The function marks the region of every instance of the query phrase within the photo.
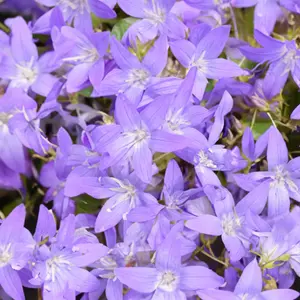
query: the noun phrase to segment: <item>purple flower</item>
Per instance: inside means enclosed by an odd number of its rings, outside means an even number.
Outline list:
[[[142,62],[119,42],[113,36],[110,43],[111,47],[111,52],[116,64],[119,68],[114,69],[106,75],[102,82],[96,88],[96,96],[105,96],[119,94],[125,94],[128,99],[136,106],[138,105],[141,100],[144,91],[153,81],[158,74],[163,70],[167,63],[168,47],[166,36],[161,36],[154,44],[144,57]]]
[[[150,1],[141,1],[137,2],[133,0],[118,0],[118,3],[122,10],[127,13],[127,14],[136,18],[141,18],[142,20],[136,22],[129,28],[128,32],[131,41],[135,44],[137,38],[143,43],[153,39],[159,35],[167,35],[168,37],[173,39],[184,38],[185,34],[185,27],[183,23],[178,19],[176,15],[170,12],[176,1],[174,0],[166,1],[162,0]]]
[[[28,109],[35,108],[36,104],[34,100],[27,95],[20,89],[10,89],[0,98],[0,157],[3,162],[7,165],[7,167],[16,172],[25,174],[29,174],[29,163],[25,149],[18,137],[18,136],[10,132],[9,124],[11,119],[17,114],[24,108]]]
[[[58,59],[60,59],[65,63],[73,65],[70,71],[67,75],[66,87],[68,92],[71,93],[76,92],[91,84],[95,89],[100,85],[104,75],[104,69],[105,65],[104,60],[104,56],[108,47],[109,39],[109,32],[99,32],[95,33],[92,28],[86,29],[84,31],[66,26],[64,26],[60,29],[60,33],[52,34],[54,49]]]
[[[124,165],[126,161],[131,163],[137,175],[144,182],[151,183],[152,175],[152,156],[153,152],[170,152],[185,148],[187,145],[186,140],[182,140],[179,136],[166,132],[152,128],[152,124],[143,119],[143,115],[138,113],[134,106],[130,103],[126,97],[120,95],[116,101],[115,117],[120,126],[121,130],[120,134],[109,144],[107,149],[110,155],[108,166],[117,164],[122,160]]]
[[[268,131],[266,132],[258,138],[257,142],[255,143],[253,135],[251,129],[247,126],[244,131],[244,132],[242,140],[242,148],[243,152],[251,161],[255,161],[257,159],[262,155],[266,148],[268,143]]]
[[[34,248],[34,241],[28,230],[24,228],[25,214],[26,216],[25,206],[22,204],[15,208],[10,214],[2,223],[0,227],[0,284],[7,294],[14,299],[19,300],[25,300],[19,271],[26,266]]]
[[[271,99],[279,93],[286,83],[290,71],[296,84],[300,87],[300,51],[297,47],[295,40],[287,41],[280,41],[267,36],[257,30],[255,32],[255,38],[262,48],[255,48],[248,46],[241,47],[242,53],[250,60],[257,62],[261,64],[267,62],[269,63],[269,67],[263,82],[263,93],[267,99]]]
[[[8,125],[10,132],[14,134],[26,148],[32,149],[39,154],[43,155],[47,152],[51,145],[50,142],[42,131],[40,127],[41,119],[45,118],[51,113],[55,111],[61,111],[61,106],[56,102],[56,97],[52,98],[53,94],[56,94],[56,89],[57,83],[56,83],[43,104],[40,107],[38,112],[36,102],[28,97],[26,93],[20,94],[19,90],[12,89],[12,97],[15,97],[14,103],[21,102],[13,107],[15,110],[13,114],[8,121]],[[31,103],[22,106],[21,103]],[[22,107],[18,109],[18,105]],[[55,93],[52,93],[54,89]]]
[[[240,212],[245,212],[250,209],[252,211],[256,213],[261,213],[263,210],[268,199],[268,217],[274,217],[287,214],[290,209],[290,197],[300,202],[299,189],[299,161],[297,157],[288,162],[288,151],[285,143],[279,131],[274,127],[270,127],[268,135],[268,146],[267,151],[268,171],[253,172],[249,174],[239,174],[235,175],[235,180],[239,186],[250,193],[238,203],[237,208]]]
[[[200,188],[190,189],[184,191],[184,181],[183,176],[179,167],[175,160],[171,160],[168,164],[165,175],[164,180],[164,185],[162,193],[165,202],[166,208],[165,212],[167,217],[171,220],[182,219],[189,217],[183,210],[185,202],[189,201],[193,202],[194,200],[189,200],[196,198],[200,194],[201,190]]]
[[[158,97],[152,102],[142,111],[142,115],[152,127],[163,131],[182,136],[182,138],[189,137],[194,130],[193,128],[197,127],[206,119],[210,117],[213,113],[210,112],[202,106],[192,104],[192,93],[197,70],[194,66],[189,72],[178,88],[175,93]],[[191,146],[193,143],[191,140]]]
[[[208,290],[200,291],[196,294],[204,300],[209,300],[213,299],[218,300],[228,299],[232,300],[243,299],[254,299],[279,300],[283,298],[289,300],[296,299],[299,295],[299,293],[293,290],[287,289],[278,289],[262,291],[263,285],[263,279],[262,275],[261,270],[258,265],[256,259],[255,259],[247,265],[235,287],[234,292],[219,290]]]
[[[180,245],[178,237],[177,238],[179,226],[176,225],[156,251],[155,262],[155,267],[137,267],[117,268],[115,271],[116,276],[122,283],[127,285],[128,287],[141,293],[153,294],[152,299],[165,299],[169,298],[180,299],[186,299],[185,292],[194,292],[201,289],[208,288],[215,288],[221,286],[223,283],[223,278],[219,276],[208,268],[201,266],[182,266],[181,262]]]
[[[68,179],[65,189],[65,194],[69,196],[77,195],[82,193],[86,193],[93,197],[100,199],[108,198],[98,215],[95,226],[96,232],[102,232],[118,224],[122,219],[126,221],[128,213],[137,206],[145,206],[158,205],[156,199],[151,194],[143,192],[145,191],[147,185],[142,182],[137,176],[135,172],[130,174],[125,171],[118,173],[114,172],[115,177],[95,177],[89,176],[77,177],[70,181]]]
[[[232,98],[227,91],[225,91],[221,101],[214,114],[215,120],[210,130],[208,141],[203,134],[196,130],[190,130],[186,132],[189,138],[193,140],[193,146],[189,145],[190,148],[175,152],[177,155],[195,166],[195,170],[200,181],[203,186],[210,184],[218,186],[221,184],[217,176],[214,172],[218,170],[223,171],[233,171],[237,166],[237,169],[241,169],[245,166],[243,161],[239,162],[236,167],[236,160],[234,151],[227,150],[221,145],[215,145],[219,138],[224,126],[224,117],[231,111],[233,104]]]
[[[206,214],[200,215],[196,218],[188,220],[185,225],[188,228],[204,234],[214,235],[217,236],[221,235],[226,248],[230,252],[230,257],[233,261],[237,261],[246,255],[250,245],[250,239],[252,235],[252,231],[247,222],[247,216],[236,212],[233,199],[230,193],[225,190],[225,194],[223,199],[216,199],[213,204],[217,216]]]
[[[65,297],[73,299],[75,296],[75,291],[80,292],[90,292],[98,289],[98,279],[88,271],[83,268],[93,263],[103,256],[107,254],[107,248],[98,242],[97,238],[86,231],[75,230],[75,215],[70,215],[61,222],[60,228],[56,234],[54,218],[45,208],[41,207],[35,237],[38,242],[43,238],[42,242],[37,245],[34,256],[34,261],[32,264],[32,273],[33,277],[30,281],[31,285],[41,286],[43,291],[43,296],[47,299],[55,297],[59,299]],[[47,223],[41,220],[47,220]]]
[[[37,2],[48,7],[59,7],[63,15],[64,20],[69,24],[74,23],[75,27],[84,27],[86,23],[91,21],[90,12],[101,18],[112,19],[116,17],[116,14],[112,8],[115,5],[116,1],[102,0],[87,0],[89,1],[77,0],[72,1],[66,0],[38,0]],[[50,13],[46,13],[44,23],[49,23]]]
[[[188,40],[180,40],[172,42],[169,44],[174,55],[185,68],[189,68],[196,66],[198,71],[195,81],[194,93],[200,101],[203,96],[207,83],[207,79],[219,79],[229,77],[248,75],[248,72],[242,69],[233,62],[222,58],[218,58],[224,48],[229,36],[230,30],[230,26],[222,26],[212,30],[203,36],[202,37],[196,46]]]
[[[3,79],[9,80],[9,87],[17,88],[21,88],[26,92],[30,89],[34,92],[43,96],[47,96],[58,79],[53,76],[50,73],[56,69],[57,67],[53,52],[47,52],[39,58],[37,48],[33,41],[32,34],[23,18],[19,17],[6,20],[6,25],[10,27],[11,30],[10,53],[2,53],[0,76]]]

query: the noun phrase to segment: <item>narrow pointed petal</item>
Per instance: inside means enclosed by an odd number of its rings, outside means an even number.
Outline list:
[[[222,290],[217,290],[213,289],[211,290],[205,290],[197,291],[197,295],[202,298],[200,299],[207,300],[240,300],[240,297],[237,296],[232,293],[233,292]]]
[[[205,267],[201,266],[185,266],[187,267],[183,267],[180,273],[180,289],[189,291],[190,290],[192,291],[202,289],[216,288],[219,287],[224,284],[224,279],[211,270]]]
[[[48,237],[50,238],[54,236],[56,232],[56,225],[53,213],[47,209],[44,205],[41,205],[39,211],[38,219],[34,236],[34,239],[39,242]]]
[[[156,256],[156,260],[155,264],[157,269],[161,271],[168,270],[175,271],[179,271],[181,264],[180,241],[179,232],[182,228],[182,225],[178,222],[171,230],[168,234],[164,241],[160,244],[157,250]]]
[[[186,40],[181,40],[179,41],[169,42],[170,46],[171,50],[174,55],[184,67],[188,68],[192,59],[196,49],[194,45],[190,42]]]
[[[240,215],[246,214],[247,211],[250,210],[255,213],[260,214],[263,210],[266,204],[269,192],[270,180],[266,180],[255,188],[244,197],[236,206],[236,210]]]
[[[153,292],[156,288],[159,282],[159,276],[158,272],[155,268],[137,267],[129,267],[125,268],[117,268],[115,269],[115,273],[117,277],[122,283],[135,290],[144,293],[149,293]]]
[[[176,92],[175,97],[171,104],[173,108],[178,110],[181,109],[189,103],[192,95],[193,89],[197,74],[197,67],[192,67],[181,84]]]
[[[141,124],[141,118],[135,107],[132,105],[124,95],[120,95],[117,97],[115,110],[117,121],[121,124],[125,131],[135,130],[140,128]]]
[[[126,200],[122,201],[122,197],[125,197],[121,194],[116,194],[116,195],[112,197],[108,200],[105,203],[97,217],[95,227],[95,231],[98,232],[102,232],[113,227],[118,224],[126,213],[128,213],[130,204],[128,200]]]
[[[164,188],[171,194],[175,191],[183,190],[184,188],[184,182],[182,173],[176,161],[172,159],[168,164],[165,175],[164,180]]]
[[[114,10],[112,9],[106,4],[102,1],[94,0],[88,0],[88,3],[91,10],[95,15],[101,18],[106,19],[113,19],[117,16]]]
[[[144,144],[138,146],[135,151],[133,155],[133,159],[132,164],[134,169],[141,180],[146,183],[150,183],[152,179],[152,153],[150,149],[149,148],[148,143],[142,143]]]
[[[140,69],[141,67],[141,63],[139,62],[137,57],[135,56],[126,48],[114,37],[112,37],[110,42],[111,48],[111,52],[116,63],[121,69],[128,70],[135,68]]]
[[[72,245],[74,233],[75,233],[75,215],[69,214],[66,218],[61,221],[60,227],[56,237],[57,241],[57,243],[61,245],[62,246],[68,246]]]
[[[123,298],[123,284],[118,280],[108,280],[106,288],[106,295],[107,299],[118,300],[124,299]]]
[[[271,64],[263,80],[263,92],[267,99],[271,99],[275,96],[279,94],[283,88],[287,80],[289,73],[290,69],[288,65],[283,61],[285,60],[278,60],[278,61]]]
[[[258,265],[256,258],[254,260],[247,265],[242,274],[235,288],[234,292],[237,294],[256,294],[260,292],[263,284],[261,271],[259,266]],[[251,280],[248,279],[251,278]]]
[[[163,35],[161,35],[147,53],[144,58],[143,61],[143,65],[150,71],[153,76],[158,75],[165,67],[167,63],[168,55],[168,46],[167,37]]]
[[[24,226],[26,212],[24,204],[20,204],[4,219],[0,227],[0,240],[1,244],[7,244],[13,240],[17,239]]]
[[[215,120],[210,133],[209,137],[209,141],[210,145],[214,145],[219,139],[222,131],[224,127],[224,119],[227,114],[232,110],[233,104],[233,100],[230,94],[226,91],[225,91],[222,98],[220,103],[215,113]]]
[[[69,272],[68,273],[68,282],[70,289],[74,291],[85,292],[90,292],[94,291],[98,288],[99,284],[99,282],[97,278],[91,273],[84,269],[76,267],[71,267]]]
[[[246,71],[242,69],[235,63],[231,61],[221,58],[217,58],[215,59],[211,59],[206,61],[205,65],[203,67],[202,71],[206,76],[207,78],[212,79],[220,79],[229,77],[246,76],[250,74]]]
[[[281,10],[280,6],[276,2],[269,0],[265,0],[267,1],[258,1],[258,2],[255,8],[254,15],[254,19],[255,29],[256,29],[268,35],[273,31],[276,21],[282,13]]]
[[[296,291],[289,289],[273,289],[275,290],[263,291],[261,294],[262,298],[266,300],[283,300],[281,299],[289,300],[293,300],[298,298],[299,297],[299,293]]]
[[[288,150],[285,142],[281,134],[276,127],[272,127],[269,133],[268,142],[267,154],[268,166],[269,171],[274,171],[275,166],[285,165],[288,161]]]
[[[251,129],[248,127],[246,127],[242,139],[242,148],[243,152],[246,156],[252,160],[255,160],[255,156],[254,154],[255,148],[255,144],[253,135]]]
[[[185,226],[190,229],[201,233],[211,235],[218,236],[222,234],[223,232],[223,228],[222,228],[220,220],[216,216],[210,215],[202,215],[198,217],[187,221],[186,220]]]
[[[144,10],[146,7],[146,5],[144,4],[148,3],[143,1],[129,0],[118,0],[118,4],[124,12],[125,12],[129,15],[138,18],[144,18],[145,14]]]
[[[226,25],[227,26],[221,26],[216,28],[212,30],[203,37],[200,41],[197,46],[196,53],[195,52],[196,59],[198,59],[204,51],[204,55],[203,57],[204,59],[208,59],[217,58],[222,52],[228,40],[230,32],[230,26]]]
[[[25,62],[34,61],[38,59],[38,52],[36,47],[33,41],[32,34],[23,18],[18,16],[18,17],[11,19],[7,19],[5,23],[11,28],[12,35],[11,42],[11,46],[12,54],[14,58],[17,62]]]
[[[150,143],[150,148],[155,152],[172,152],[180,150],[186,148],[189,144],[189,140],[180,135],[172,134],[161,130],[157,130],[152,133]]]
[[[7,294],[15,300],[25,300],[25,298],[21,281],[17,272],[17,271],[13,270],[10,265],[6,265],[6,266],[0,268],[0,285],[4,290]]]
[[[268,216],[270,217],[274,217],[282,215],[282,216],[288,214],[290,209],[290,201],[288,189],[282,184],[276,182],[272,182],[270,186],[269,194],[268,199]]]

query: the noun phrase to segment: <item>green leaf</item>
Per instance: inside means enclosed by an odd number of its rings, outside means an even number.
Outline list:
[[[74,200],[76,203],[76,214],[85,213],[93,214],[99,212],[99,209],[101,205],[101,201],[97,199],[91,197],[85,194],[74,198]]]
[[[86,97],[90,97],[91,93],[92,93],[93,89],[92,87],[88,87],[78,92],[79,95]]]
[[[266,132],[272,125],[272,123],[270,119],[256,119],[256,120],[252,129],[253,134],[256,141],[264,132]],[[243,122],[245,126],[251,126],[251,120],[247,120]]]
[[[130,17],[123,19],[117,22],[114,26],[112,30],[112,35],[113,35],[119,40],[121,40],[124,34],[130,26],[138,20],[138,19]]]
[[[22,199],[21,198],[17,198],[13,200],[12,200],[2,208],[2,211],[5,216],[8,216],[13,209],[17,206],[22,203]]]

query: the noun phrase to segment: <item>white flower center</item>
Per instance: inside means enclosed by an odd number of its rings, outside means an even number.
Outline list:
[[[185,127],[191,124],[190,123],[190,122],[185,119],[185,117],[182,112],[182,109],[179,109],[178,111],[174,113],[173,111],[169,110],[166,117],[166,124],[169,129],[173,132],[177,134],[181,134],[183,133],[181,129],[181,127]]]
[[[11,244],[7,244],[9,245],[1,246],[0,247],[0,267],[3,267],[9,263],[13,256],[11,250]]]
[[[300,243],[296,244],[288,253],[291,255],[291,259],[295,260],[298,263],[300,263]]]
[[[177,287],[179,282],[179,276],[173,272],[171,271],[165,271],[160,274],[160,278],[158,287],[163,290],[169,292],[175,291]]]
[[[118,183],[119,187],[114,187],[109,189],[120,194],[117,201],[109,208],[107,208],[107,212],[113,212],[114,209],[120,204],[127,201],[129,202],[129,210],[135,207],[136,193],[137,192],[135,187],[131,184],[122,182],[122,181],[115,178],[111,178]],[[126,217],[128,213],[127,211],[123,216],[123,219],[126,220]]]
[[[274,171],[275,173],[276,174],[272,177],[274,181],[270,184],[273,186],[283,186],[286,184],[291,191],[296,192],[298,191],[298,187],[297,186],[292,180],[288,171],[282,165],[280,166],[276,166]]]
[[[13,117],[13,115],[9,113],[0,112],[0,126],[7,126],[8,122],[11,117]]]
[[[222,216],[222,222],[221,220],[222,226],[222,227],[225,233],[230,236],[236,236],[236,232],[240,227],[241,229],[242,221],[237,215],[230,213]]]
[[[206,51],[203,51],[198,59],[195,60],[195,58],[192,59],[192,63],[190,64],[190,68],[194,67],[195,66],[196,66],[198,70],[202,72],[206,72],[207,68],[207,64],[208,64],[207,60],[204,59],[204,58]]]
[[[222,9],[226,9],[230,7],[230,0],[214,0],[214,4],[217,6],[218,6]]]
[[[62,256],[55,256],[46,261],[46,270],[47,274],[45,279],[54,282],[56,281],[56,277],[57,271],[58,273],[61,268],[66,268],[70,269],[71,263]]]
[[[86,10],[89,10],[89,6],[87,0],[59,0],[58,4],[56,5],[59,5],[63,13],[65,13],[69,11],[69,10],[78,11],[79,13],[83,13],[85,9]]]
[[[15,82],[15,87],[21,87],[25,85],[29,86],[33,84],[37,78],[39,72],[37,67],[34,61],[34,58],[32,58],[31,61],[22,63],[23,64],[16,64],[16,65],[18,72],[16,78],[11,78],[17,80],[16,84]]]
[[[289,71],[293,71],[295,67],[296,61],[300,59],[300,55],[298,53],[296,49],[288,49],[288,47],[284,47],[283,49],[283,53],[285,53],[283,57],[283,61],[286,65],[286,66],[281,76],[289,72]]]
[[[81,55],[71,57],[63,58],[64,63],[65,62],[76,63],[91,63],[95,62],[99,59],[99,55],[97,49],[91,46],[90,48],[86,46],[80,45],[76,45],[83,51],[79,54]]]
[[[166,12],[160,7],[156,1],[157,0],[152,0],[152,9],[145,9],[144,11],[146,19],[150,20],[153,24],[157,26],[164,23],[166,19]]]
[[[133,69],[129,72],[128,77],[129,78],[125,81],[131,86],[137,87],[143,89],[149,81],[151,76],[149,72],[147,70],[143,69]]]
[[[113,270],[118,267],[118,266],[115,260],[110,256],[106,256],[101,258],[100,259],[101,267],[106,270]]]
[[[133,140],[132,144],[137,147],[142,143],[146,141],[150,138],[150,134],[149,133],[146,129],[141,128],[133,131],[123,132],[124,136],[132,138]]]
[[[196,159],[198,164],[199,164],[206,167],[211,168],[217,168],[217,167],[211,159],[209,159],[208,155],[202,150],[200,150],[198,154]]]

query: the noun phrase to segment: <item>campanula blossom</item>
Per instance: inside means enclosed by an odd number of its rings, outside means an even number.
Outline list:
[[[170,43],[171,50],[175,56],[185,68],[189,69],[196,65],[197,69],[197,75],[195,81],[194,94],[201,100],[208,82],[207,79],[217,79],[247,75],[248,75],[248,72],[242,69],[233,62],[222,58],[218,58],[222,52],[228,39],[230,28],[229,26],[222,26],[212,30],[202,37],[197,45],[195,45],[189,41],[183,39],[176,41]]]
[[[179,250],[180,246],[178,238],[176,237],[178,233],[178,226],[175,226],[158,249],[156,253],[155,266],[151,267],[137,267],[117,268],[115,271],[117,278],[124,284],[141,293],[152,294],[152,298],[151,299],[173,297],[177,299],[186,299],[185,292],[199,290],[205,288],[212,288],[220,286],[223,284],[223,278],[219,276],[208,268],[201,266],[185,266],[181,265],[181,255]]]
[[[127,49],[118,41],[113,36],[110,42],[111,52],[116,64],[119,68],[114,69],[106,75],[101,83],[96,88],[96,96],[106,96],[118,94],[125,94],[128,99],[135,105],[137,106],[141,100],[144,90],[152,83],[154,79],[164,68],[166,66],[168,49],[167,38],[161,35],[147,53],[141,62]]]
[[[273,217],[288,213],[290,209],[290,198],[299,201],[299,185],[298,181],[299,175],[297,170],[298,162],[297,158],[288,161],[288,151],[285,143],[279,131],[274,126],[269,130],[268,137],[267,157],[268,161],[268,171],[253,172],[249,174],[244,174],[236,175],[236,181],[238,185],[250,193],[238,204],[239,210],[245,211],[249,209],[257,213],[261,213],[268,200],[268,216]]]
[[[136,22],[129,28],[129,32],[130,40],[135,43],[137,38],[143,43],[153,39],[159,35],[166,35],[170,38],[175,39],[184,38],[185,34],[185,26],[176,15],[172,13],[172,9],[176,1],[174,0],[169,1],[157,0],[153,1],[149,0],[135,2],[137,1],[118,0],[118,4],[120,5],[121,9],[125,11],[127,14],[136,18],[143,19]]]
[[[300,87],[300,51],[297,46],[295,40],[280,41],[268,36],[257,30],[255,32],[255,39],[263,48],[256,48],[249,46],[242,46],[241,49],[242,53],[250,60],[257,62],[261,64],[266,62],[270,65],[263,81],[263,91],[268,100],[279,94],[285,84],[290,72],[296,84]]]
[[[53,76],[50,73],[58,67],[57,62],[55,61],[53,52],[48,52],[39,57],[37,47],[33,41],[32,34],[25,21],[22,17],[17,17],[15,18],[6,20],[6,24],[10,27],[11,31],[10,49],[10,53],[2,53],[0,77],[3,79],[9,80],[9,87],[17,88],[21,88],[25,91],[31,90],[36,93],[45,96],[47,96],[58,79]]]

